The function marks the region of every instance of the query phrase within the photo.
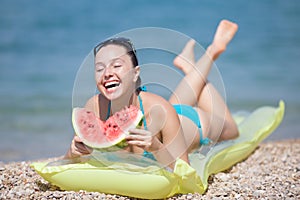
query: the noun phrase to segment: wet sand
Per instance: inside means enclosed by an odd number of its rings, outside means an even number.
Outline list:
[[[213,175],[209,178],[209,186],[205,194],[191,194],[177,195],[168,199],[211,199],[215,200],[222,199],[300,199],[300,139],[291,140],[275,141],[263,143],[245,160],[235,165],[226,171]],[[77,192],[71,191],[61,191],[57,187],[52,185],[43,179],[29,166],[31,162],[22,162],[0,163],[0,199],[115,199],[122,200],[135,198],[126,197],[118,195],[81,191]]]

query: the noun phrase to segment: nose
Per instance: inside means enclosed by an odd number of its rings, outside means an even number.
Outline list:
[[[104,76],[105,78],[109,78],[109,77],[113,76],[113,72],[112,68],[108,66],[108,68],[107,66],[104,70]]]

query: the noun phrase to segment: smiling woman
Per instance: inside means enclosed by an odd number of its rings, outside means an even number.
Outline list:
[[[237,137],[239,133],[236,125],[226,105],[218,92],[211,83],[206,82],[213,63],[224,50],[235,34],[237,30],[237,25],[224,19],[220,24],[215,35],[213,42],[207,49],[206,53],[202,56],[197,63],[194,59],[194,50],[195,40],[190,40],[183,49],[181,54],[176,57],[174,61],[174,65],[184,72],[185,76],[173,93],[168,101],[158,95],[142,90],[140,86],[141,82],[139,77],[140,73],[136,52],[130,40],[125,38],[112,38],[101,43],[94,48],[94,74],[97,87],[100,93],[89,99],[85,106],[86,109],[94,112],[96,116],[102,120],[106,120],[115,113],[121,110],[125,107],[134,106],[138,108],[143,112],[144,118],[142,127],[131,129],[130,134],[125,137],[128,144],[123,150],[142,155],[151,157],[166,166],[173,168],[175,163],[178,158],[188,163],[188,153],[196,149],[213,141],[217,141],[231,139]],[[75,136],[72,142],[70,149],[66,155],[66,159],[92,153],[93,149],[85,145],[79,137]]]
[[[138,107],[143,113],[145,117],[144,125],[142,129],[134,129],[130,130],[131,134],[126,137],[128,145],[127,150],[135,153],[148,155],[150,151],[154,154],[156,158],[166,165],[173,165],[177,157],[179,157],[188,162],[186,148],[182,134],[177,132],[181,131],[178,117],[168,102],[159,96],[141,91],[140,86],[140,80],[139,76],[140,72],[134,49],[129,41],[123,38],[115,38],[106,41],[97,46],[94,51],[95,71],[95,79],[97,87],[101,94],[95,96],[88,101],[85,107],[89,110],[93,111],[101,120],[107,120],[108,117],[125,107],[131,105]],[[162,143],[162,138],[172,146],[171,140],[176,139],[179,147],[174,157]],[[173,138],[164,134],[167,129],[174,134]],[[159,119],[155,122],[150,123],[150,116]],[[90,153],[90,148],[86,151],[79,154]],[[160,123],[165,121],[167,125]],[[156,110],[156,105],[159,105]],[[167,119],[168,112],[170,113]],[[143,98],[145,101],[141,102]]]
[[[96,46],[93,53],[90,53],[84,63],[90,71],[87,80],[94,76],[93,86],[97,86],[100,93],[90,95],[81,105],[85,105],[85,111],[93,114],[94,122],[104,121],[108,122],[125,107],[131,107],[138,108],[144,117],[140,127],[128,130],[129,134],[124,134],[125,140],[125,145],[113,150],[100,146],[101,150],[92,149],[99,147],[90,144],[78,136],[74,137],[70,147],[64,159],[50,163],[33,163],[33,167],[47,180],[65,190],[83,190],[113,193],[142,198],[162,199],[180,193],[204,193],[208,184],[207,180],[210,175],[229,168],[234,164],[244,159],[254,151],[258,144],[280,124],[284,113],[284,103],[280,102],[279,108],[264,107],[248,115],[235,115],[234,121],[225,103],[213,85],[207,81],[207,77],[211,70],[212,64],[225,49],[237,30],[237,25],[225,20],[220,23],[212,43],[207,49],[204,55],[196,62],[194,58],[194,40],[189,41],[178,56],[174,60],[174,65],[185,74],[168,101],[158,95],[145,91],[141,84],[139,76],[141,70],[136,58],[135,51],[129,39],[119,38],[110,39]],[[201,152],[200,146],[210,144],[206,155]],[[108,136],[107,131],[96,131]],[[220,140],[229,140],[227,141],[216,144]],[[86,125],[85,120],[81,121]],[[85,83],[80,81],[80,85]]]
[[[129,95],[130,97],[136,88],[136,83],[138,79],[140,70],[139,66],[134,61],[137,59],[131,59],[136,55],[130,56],[130,55],[134,54],[133,51],[129,51],[124,45],[120,47],[117,43],[115,44],[110,44],[106,42],[106,44],[101,46],[101,50],[100,48],[95,55],[95,78],[97,86],[100,92],[105,96],[110,95],[115,95],[111,97],[113,99],[118,98],[118,95]],[[109,42],[115,41],[113,40],[109,40]],[[117,42],[120,39],[116,39]],[[128,92],[122,92],[126,90]]]

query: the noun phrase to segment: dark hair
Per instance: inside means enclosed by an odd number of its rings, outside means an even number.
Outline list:
[[[124,47],[126,49],[127,53],[130,57],[133,65],[134,67],[138,66],[138,60],[136,55],[136,51],[130,39],[121,37],[116,37],[118,38],[112,38],[104,41],[98,44],[94,49],[94,56],[96,56],[96,55],[101,48],[110,45],[116,45]]]
[[[94,56],[96,56],[96,55],[100,49],[106,46],[111,45],[116,45],[121,46],[125,48],[127,52],[127,55],[129,55],[131,59],[133,66],[134,67],[138,66],[138,61],[135,48],[134,47],[130,39],[122,37],[117,37],[115,38],[111,38],[100,43],[94,47]],[[136,91],[138,94],[141,90],[142,92],[141,85],[141,79],[139,75],[137,82],[136,83]]]

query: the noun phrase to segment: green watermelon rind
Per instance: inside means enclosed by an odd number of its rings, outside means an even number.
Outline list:
[[[98,149],[98,150],[106,152],[117,151],[124,148],[128,146],[128,144],[126,140],[124,138],[123,140],[116,144],[112,146],[105,148],[100,148],[94,147],[94,149]],[[144,116],[142,116],[141,115],[140,120],[137,126],[135,127],[138,128],[142,127],[143,119],[144,121]],[[131,133],[129,132],[128,132],[129,134]]]
[[[127,131],[133,128],[140,127],[144,118],[144,117],[143,113],[139,110],[136,118],[132,123],[132,125],[127,128],[123,130],[123,134],[120,135],[120,137],[116,138],[114,141],[100,144],[92,143],[84,139],[83,135],[81,133],[80,135],[80,130],[76,122],[76,111],[80,109],[85,109],[83,108],[75,107],[74,109],[73,107],[72,118],[72,122],[74,130],[77,136],[78,136],[82,139],[84,144],[92,148],[97,149],[104,151],[114,151],[119,150],[127,146],[128,145],[125,139],[125,136],[130,133]]]

